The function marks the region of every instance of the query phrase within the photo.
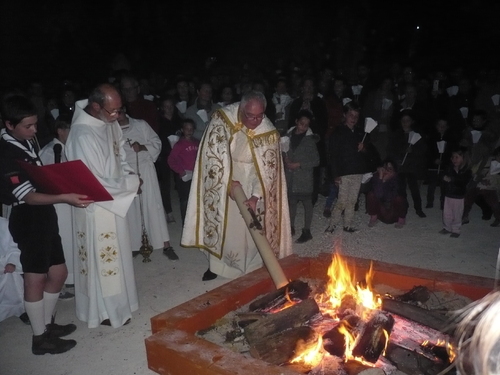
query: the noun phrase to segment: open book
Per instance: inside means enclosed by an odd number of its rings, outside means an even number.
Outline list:
[[[22,161],[18,161],[21,167],[25,170],[33,184],[39,192],[49,194],[62,194],[73,193],[85,195],[91,200],[97,202],[114,200],[108,192],[101,184],[84,163],[79,160],[65,162],[42,166],[38,166]]]

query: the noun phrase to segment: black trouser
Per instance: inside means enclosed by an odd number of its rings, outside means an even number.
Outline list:
[[[160,191],[162,199],[162,203],[165,210],[167,214],[172,213],[171,196],[170,192],[171,186],[171,182],[170,184],[171,176],[171,171],[167,163],[167,160],[160,158],[154,163],[159,183]]]
[[[400,187],[400,192],[399,192],[402,197],[407,198],[407,185],[410,190],[415,210],[418,211],[422,211],[422,201],[418,184],[418,178],[416,173],[406,172],[400,172],[398,175],[400,184],[399,189]]]

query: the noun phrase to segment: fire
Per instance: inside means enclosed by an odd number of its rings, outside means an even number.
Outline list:
[[[322,360],[325,354],[323,347],[323,341],[321,335],[318,335],[318,339],[315,343],[308,345],[303,341],[299,341],[297,344],[296,352],[299,353],[294,359],[289,362],[294,363],[300,362],[309,365],[313,367],[317,366]]]
[[[356,313],[365,320],[370,311],[376,309],[380,309],[381,305],[381,299],[373,293],[371,285],[374,273],[371,265],[365,277],[366,286],[360,286],[352,275],[346,263],[338,254],[334,254],[332,262],[328,270],[329,281],[325,295],[317,296],[316,299],[318,303],[324,303],[326,301],[329,305],[327,309],[335,314],[338,308],[342,306],[342,301],[347,297],[353,298],[356,303]]]
[[[351,273],[347,264],[338,254],[334,254],[331,265],[329,266],[328,273],[329,281],[325,293],[314,297],[321,309],[323,313],[327,313],[334,317],[338,317],[337,310],[342,307],[352,308],[358,316],[364,320],[367,320],[373,310],[379,310],[381,307],[381,300],[372,290],[372,282],[374,273],[371,265],[365,277],[365,287],[356,282],[355,278]],[[314,366],[319,363],[325,354],[322,343],[321,334],[316,345],[306,345],[302,343],[296,347],[297,356],[291,362],[293,363],[300,362]],[[339,333],[343,334],[345,338],[345,361],[354,360],[372,366],[374,365],[365,361],[359,357],[353,356],[352,352],[356,344],[357,334],[352,331],[352,327],[347,326],[348,323],[343,321],[339,323]],[[386,346],[388,342],[388,333],[384,332],[386,339]]]

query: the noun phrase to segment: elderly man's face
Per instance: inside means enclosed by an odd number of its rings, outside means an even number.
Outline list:
[[[118,118],[122,109],[122,103],[120,95],[115,91],[114,91],[107,94],[104,103],[104,105],[100,107],[99,118],[106,123],[110,123],[116,121]]]
[[[245,106],[245,107],[240,109],[240,116],[243,124],[249,129],[254,129],[260,125],[265,116],[265,109],[264,104],[256,100],[250,100]]]
[[[138,83],[131,80],[124,79],[121,83],[121,91],[126,102],[132,102],[136,100],[139,96],[140,88],[139,90],[139,85]]]

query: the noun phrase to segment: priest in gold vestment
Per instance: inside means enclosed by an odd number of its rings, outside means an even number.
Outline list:
[[[291,254],[291,233],[285,180],[280,145],[280,136],[273,124],[265,117],[266,99],[261,93],[252,91],[244,95],[239,103],[231,104],[216,111],[204,133],[198,152],[181,241],[182,247],[195,247],[207,253],[210,267],[203,276],[203,280],[209,280],[219,276],[227,278],[236,278],[263,266],[262,259],[232,195],[232,187],[240,184],[248,199],[244,204],[254,211],[263,228],[267,241],[278,259]]]

